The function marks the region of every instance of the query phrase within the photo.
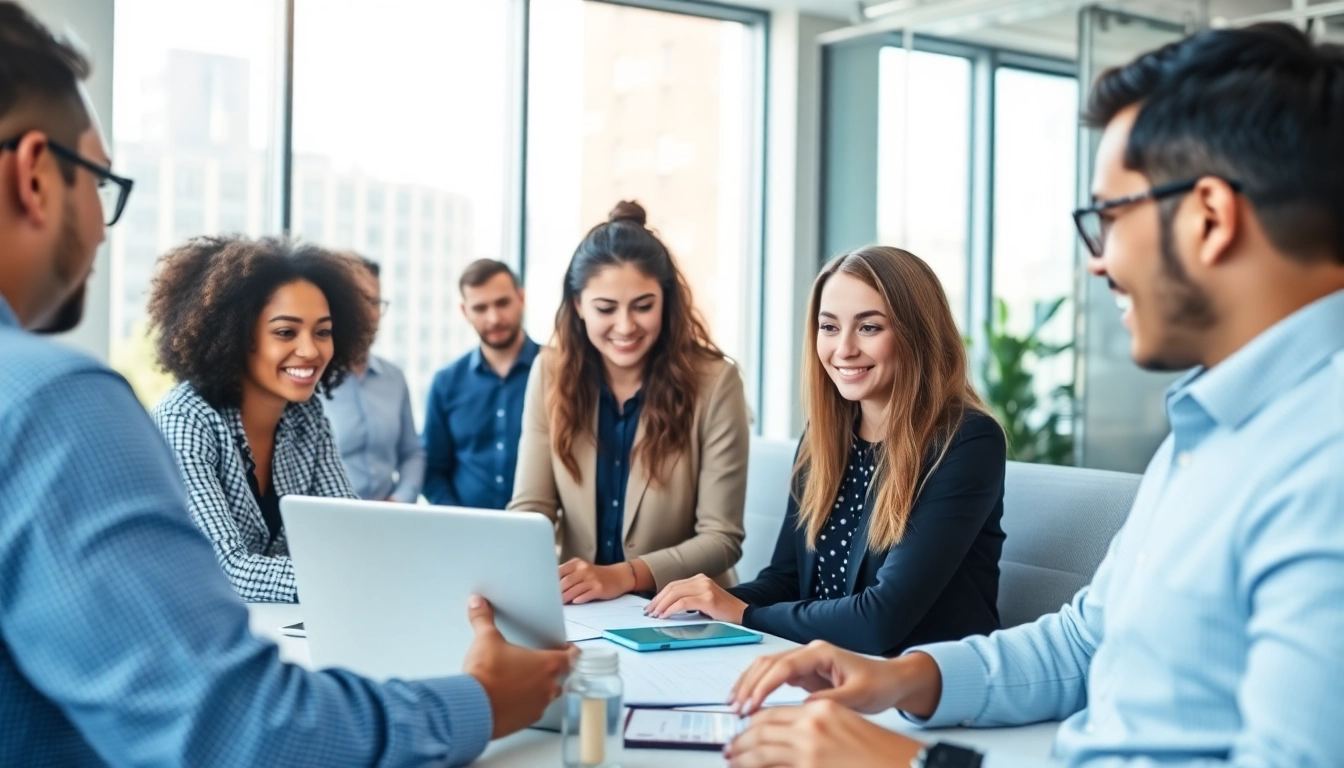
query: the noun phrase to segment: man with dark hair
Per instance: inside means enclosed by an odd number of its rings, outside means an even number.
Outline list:
[[[527,379],[540,347],[523,332],[524,293],[508,265],[488,258],[471,263],[460,277],[461,311],[480,337],[481,345],[436,374],[428,399],[423,437],[427,456],[423,494],[433,504],[504,510],[512,495]]]
[[[362,499],[414,503],[419,497],[425,469],[424,452],[415,428],[409,393],[404,374],[396,365],[366,349],[362,358],[351,368],[351,375],[331,392],[331,397],[322,402],[353,488]],[[351,253],[368,301],[367,308],[376,330],[387,307],[381,293],[380,269],[378,263]]]
[[[275,646],[250,635],[247,614],[192,520],[174,459],[124,380],[94,360],[24,331],[60,329],[77,321],[95,249],[125,204],[131,182],[112,175],[107,151],[80,86],[89,64],[11,1],[0,6],[0,390],[0,765],[395,765],[470,762],[492,738],[520,729],[540,717],[571,657],[564,651],[538,652],[509,645],[495,628],[490,606],[476,597],[467,611],[478,636],[464,665],[467,676],[380,685],[339,669],[311,672],[280,662]]]
[[[728,750],[732,766],[893,765],[978,766],[982,756],[950,745],[923,746],[864,720],[841,705],[871,713],[894,707],[922,725],[1011,725],[1063,719],[1053,752],[1068,765],[1338,766],[1344,753],[1339,686],[1344,679],[1344,182],[1344,48],[1314,44],[1292,26],[1266,25],[1201,33],[1104,74],[1091,92],[1086,118],[1104,131],[1097,152],[1093,205],[1074,213],[1093,275],[1109,280],[1131,334],[1136,363],[1154,370],[1194,369],[1170,388],[1166,402],[1172,433],[1150,463],[1128,519],[1088,587],[1056,614],[984,637],[919,647],[892,661],[868,660],[822,644],[758,661],[732,692],[743,711],[755,711],[765,694],[786,681],[807,686],[821,701],[761,713]],[[1017,764],[991,752],[984,765]]]

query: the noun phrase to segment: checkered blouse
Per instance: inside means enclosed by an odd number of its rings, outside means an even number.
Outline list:
[[[155,422],[174,452],[188,492],[191,518],[213,544],[215,554],[234,588],[244,600],[256,602],[290,602],[298,600],[293,569],[283,528],[268,548],[269,532],[246,477],[255,465],[241,421],[240,410],[234,406],[216,410],[199,395],[189,383],[178,384],[152,411]],[[291,494],[356,499],[320,403],[316,397],[306,402],[288,404],[278,426],[272,464],[272,482],[279,496]]]

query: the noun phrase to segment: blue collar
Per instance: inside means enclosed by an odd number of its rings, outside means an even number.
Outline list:
[[[377,356],[370,353],[366,363],[366,373],[371,373],[375,375],[381,375],[383,372],[383,361]]]
[[[3,295],[0,295],[0,326],[10,326],[19,327],[18,319],[9,306]]]
[[[1300,309],[1262,333],[1212,369],[1198,368],[1183,377],[1167,391],[1168,409],[1179,399],[1190,396],[1213,420],[1228,428],[1236,429],[1267,404],[1308,376],[1334,354],[1344,348],[1344,291],[1338,291]]]
[[[524,333],[524,341],[520,349],[518,356],[510,370],[510,374],[521,366],[530,369],[540,349],[539,345]],[[470,352],[469,366],[473,371],[492,372],[483,355],[482,349],[479,345]]]

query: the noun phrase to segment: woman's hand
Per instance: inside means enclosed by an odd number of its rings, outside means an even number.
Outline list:
[[[646,614],[654,617],[665,618],[682,611],[697,611],[713,620],[741,624],[747,603],[733,596],[711,579],[702,574],[668,584],[646,607]]]
[[[767,709],[753,717],[748,727],[723,750],[732,768],[821,768],[829,766],[844,766],[848,768],[886,768],[909,765],[922,746],[919,742],[876,725],[858,714],[832,701],[821,700],[794,707],[778,707]]]
[[[615,599],[632,591],[637,587],[632,563],[619,563],[607,566],[599,566],[575,557],[559,567],[560,586],[563,604],[582,604],[594,601]]]

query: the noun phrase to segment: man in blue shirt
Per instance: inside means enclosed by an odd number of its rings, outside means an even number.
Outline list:
[[[219,569],[209,544],[191,522],[175,461],[123,378],[85,356],[24,331],[65,331],[77,324],[96,248],[125,205],[132,183],[110,172],[108,154],[79,84],[89,64],[11,2],[0,2],[0,385],[0,754],[2,766],[404,765],[468,763],[489,741],[534,722],[557,692],[556,679],[570,664],[567,652],[536,652],[507,644],[495,628],[490,607],[477,597],[468,611],[478,636],[464,665],[467,675],[433,680],[378,684],[341,670],[309,671],[281,662],[275,646],[250,635],[246,611]]]
[[[1095,275],[1109,280],[1132,337],[1132,357],[1145,369],[1194,369],[1169,389],[1166,405],[1172,431],[1148,467],[1130,515],[1090,584],[1056,614],[984,637],[920,647],[891,662],[863,659],[823,645],[760,661],[739,683],[732,698],[750,712],[782,681],[806,685],[824,701],[762,713],[728,750],[732,766],[911,765],[972,768],[982,756],[946,744],[928,747],[869,723],[839,704],[874,713],[893,706],[924,726],[1000,726],[1063,719],[1053,751],[1057,762],[1092,766],[1327,766],[1344,762],[1344,401],[1344,48],[1314,44],[1304,33],[1285,24],[1205,32],[1103,74],[1092,92],[1085,117],[1104,131],[1097,152],[1093,205],[1074,213]],[[985,767],[1021,764],[990,752]]]
[[[426,454],[424,496],[433,504],[503,510],[511,499],[520,438],[523,405],[528,375],[539,348],[522,330],[524,293],[509,267],[501,262],[482,258],[468,266],[461,277],[462,312],[480,337],[481,345],[436,374],[428,399],[423,437]]]
[[[341,457],[354,490],[362,499],[415,503],[419,496],[424,477],[425,455],[415,429],[408,389],[403,372],[392,363],[368,351],[364,361],[356,365],[346,379],[332,391],[330,399],[320,399],[335,436]],[[379,265],[373,261],[351,254],[358,263],[376,327],[387,304],[382,298]]]

